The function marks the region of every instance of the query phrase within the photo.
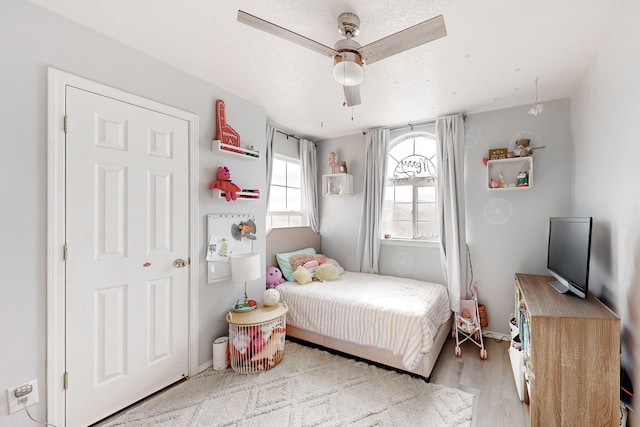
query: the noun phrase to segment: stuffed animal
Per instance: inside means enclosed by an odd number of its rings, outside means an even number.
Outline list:
[[[234,202],[237,198],[237,192],[241,191],[240,187],[239,187],[231,181],[229,169],[226,167],[219,167],[216,176],[217,180],[213,182],[209,185],[209,189],[211,190],[215,188],[225,192],[225,196],[227,201],[234,200]]]
[[[516,141],[516,148],[513,152],[514,157],[524,157],[529,156],[533,154],[533,149],[529,148],[530,140],[528,139],[521,139]]]
[[[266,269],[266,289],[272,289],[285,281],[285,280],[280,269],[274,266],[271,266]]]

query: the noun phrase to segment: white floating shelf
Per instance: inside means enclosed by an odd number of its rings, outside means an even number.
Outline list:
[[[500,191],[527,190],[533,187],[533,156],[519,157],[495,160],[489,160],[487,163],[487,186],[489,191]],[[517,186],[517,175],[521,172],[527,172],[528,176],[528,185],[524,186]],[[491,188],[490,186],[491,180],[498,180],[501,171],[504,177],[505,187]]]
[[[241,191],[237,192],[236,191],[237,199],[238,200],[242,199],[245,200],[259,200],[261,197],[259,192]],[[213,189],[212,191],[211,189],[212,195],[214,198],[215,196],[215,192],[219,193],[218,194],[218,198],[221,198],[226,199],[226,192],[219,190]]]
[[[253,159],[260,159],[260,152],[258,151],[235,146],[233,145],[223,143],[219,140],[212,140],[212,150],[217,150],[224,153],[243,157]]]

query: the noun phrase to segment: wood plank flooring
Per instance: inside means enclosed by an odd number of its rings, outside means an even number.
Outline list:
[[[523,405],[518,396],[507,350],[510,344],[506,341],[499,342],[493,339],[485,338],[484,342],[488,356],[487,360],[481,360],[479,356],[479,347],[470,342],[466,342],[461,345],[462,357],[455,357],[455,339],[449,337],[443,348],[430,377],[431,382],[459,389],[476,395],[473,418],[475,427],[525,427],[526,423]]]

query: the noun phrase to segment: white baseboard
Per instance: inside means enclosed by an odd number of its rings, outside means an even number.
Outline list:
[[[211,359],[198,366],[198,373],[200,373],[212,367],[213,363],[213,359]]]
[[[499,339],[505,341],[511,341],[511,339],[510,335],[505,334],[491,331],[484,330],[482,335],[484,336],[482,337],[488,338]]]

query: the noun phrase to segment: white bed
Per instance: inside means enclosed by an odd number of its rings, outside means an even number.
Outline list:
[[[449,309],[446,288],[441,285],[394,277],[345,272],[334,282],[301,285],[291,282],[282,284],[278,288],[290,308],[287,318],[287,335],[291,337],[424,377],[428,379],[442,347],[451,330],[451,313]],[[320,236],[307,227],[273,229],[267,236],[267,265],[278,265],[275,254],[311,247],[321,254]],[[352,323],[346,326],[338,324],[334,319],[347,319]],[[395,286],[395,291],[384,293],[391,286]],[[369,308],[378,306],[378,311],[370,311]]]

